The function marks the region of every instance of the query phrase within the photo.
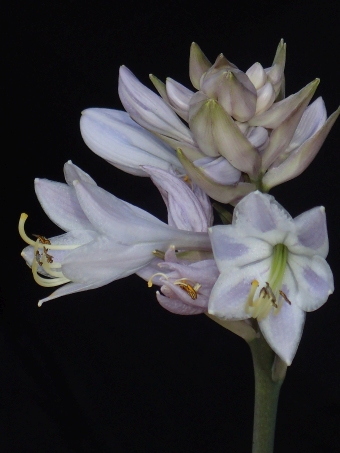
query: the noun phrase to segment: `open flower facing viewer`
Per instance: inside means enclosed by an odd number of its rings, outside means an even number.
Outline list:
[[[235,208],[232,225],[216,226],[210,229],[210,233],[215,260],[221,274],[214,287],[209,302],[209,313],[221,318],[231,320],[256,319],[260,329],[269,345],[286,364],[290,365],[297,349],[302,333],[306,312],[315,310],[325,303],[334,290],[333,275],[325,259],[328,253],[328,239],[324,207],[314,208],[293,219],[272,196],[255,192],[245,197]]]

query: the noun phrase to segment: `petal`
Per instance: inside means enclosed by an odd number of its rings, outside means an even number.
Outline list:
[[[197,249],[210,250],[210,242],[207,233],[198,233],[173,229],[142,209],[125,202],[119,199],[102,189],[88,184],[78,182],[75,186],[78,199],[84,211],[91,222],[97,230],[119,241],[124,244],[139,243],[143,244],[148,243],[152,250],[167,248],[173,243],[179,248]]]
[[[269,143],[264,152],[262,158],[262,167],[263,171],[267,170],[269,167],[288,146],[292,139],[297,127],[314,91],[312,90],[310,95],[303,98],[301,100],[291,111],[289,115],[271,132],[269,139]]]
[[[238,203],[234,211],[233,218],[233,223],[240,231],[247,232],[247,234],[268,242],[274,246],[279,243],[283,243],[287,235],[294,227],[293,221],[289,213],[271,196],[257,191],[250,194]]]
[[[109,282],[115,280],[125,277],[134,273],[151,262],[154,258],[153,252],[154,248],[153,244],[148,243],[130,244],[123,244],[107,236],[101,235],[96,240],[75,249],[66,256],[62,263],[62,271],[65,277],[74,282],[87,283],[93,283],[104,280]]]
[[[182,117],[188,119],[189,105],[192,95],[193,97],[194,92],[190,90],[181,84],[170,78],[166,78],[166,91],[171,105],[182,113]]]
[[[319,83],[319,79],[315,79],[314,81],[310,83],[305,87],[297,93],[286,98],[281,101],[274,103],[270,109],[252,118],[249,122],[249,126],[262,126],[271,129],[275,129],[285,120],[290,116],[292,112],[299,108],[301,104],[307,105],[314,93]]]
[[[218,269],[214,260],[205,260],[190,264],[183,264],[180,262],[177,263],[173,262],[159,262],[159,268],[163,269],[167,269],[170,271],[176,271],[177,275],[168,274],[169,278],[186,278],[191,281],[198,283],[204,286],[212,287],[215,283],[219,275]]]
[[[201,308],[188,305],[182,302],[181,300],[169,298],[164,296],[157,291],[156,294],[157,299],[160,305],[167,310],[175,314],[186,315],[191,315],[200,314],[204,312],[205,310]]]
[[[223,70],[223,78],[218,87],[216,87],[217,100],[222,106],[228,114],[232,116],[235,120],[243,122],[247,121],[254,116],[256,109],[257,94],[254,86],[246,75],[242,71],[236,70]]]
[[[189,94],[184,91],[186,90],[190,92],[189,90],[177,82],[173,81],[174,83],[180,85],[174,89],[175,93],[174,96],[175,98],[171,101],[169,96],[167,92],[167,88],[165,84],[155,76],[153,74],[149,74],[149,78],[163,99],[171,108],[175,112],[183,119],[188,123],[188,104],[185,103],[185,94]],[[177,94],[177,88],[181,92]],[[184,88],[182,93],[182,91],[180,87]]]
[[[128,241],[132,240],[136,235],[136,228],[145,230],[145,233],[153,226],[166,229],[166,225],[155,217],[137,207],[123,201],[101,188],[78,182],[75,186],[78,199],[88,217],[95,227],[97,231],[115,237],[119,237]]]
[[[230,271],[237,267],[241,267],[270,258],[272,256],[273,250],[272,246],[265,241],[253,237],[245,236],[246,232],[240,231],[233,225],[218,225],[209,229],[210,236],[215,260],[220,272],[225,272]]]
[[[132,169],[133,173],[143,177],[147,175],[140,169],[140,165],[151,165],[166,169],[171,165],[175,166],[181,170],[182,168],[173,149],[149,132],[130,119],[128,113],[109,109],[92,108],[82,112],[82,116],[80,122],[80,127],[83,139],[89,148],[101,157],[105,159],[113,165],[118,164]]]
[[[257,90],[264,86],[267,81],[267,76],[265,71],[260,63],[254,63],[246,72],[246,74],[256,89]]]
[[[205,157],[194,161],[194,165],[202,170],[206,174],[208,178],[220,184],[229,185],[235,184],[239,181],[241,176],[241,172],[234,167],[222,156],[216,158]]]
[[[205,213],[199,200],[193,192],[180,178],[160,169],[148,166],[144,166],[145,171],[150,174],[151,178],[157,187],[166,192],[168,202],[167,202],[169,214],[176,227],[181,230],[207,232],[208,226],[208,220],[210,217],[210,211]]]
[[[73,164],[71,160],[64,164],[64,173],[65,179],[68,185],[72,187],[73,187],[73,181],[75,180],[79,180],[90,184],[97,185],[95,181],[85,172],[74,164]]]
[[[268,144],[268,130],[264,128],[259,126],[257,127],[252,127],[248,129],[246,136],[249,141],[253,146],[255,148],[262,152]]]
[[[203,74],[212,66],[210,62],[204,54],[198,45],[194,42],[193,42],[190,49],[189,68],[189,76],[192,84],[198,91],[200,88],[200,81]]]
[[[218,279],[212,290],[209,301],[208,313],[222,319],[233,320],[242,320],[252,317],[245,310],[248,296],[251,288],[251,282],[264,272],[268,273],[268,270],[261,263],[251,266],[247,266],[241,269],[234,271],[223,272]]]
[[[317,255],[326,258],[329,248],[325,210],[325,207],[317,207],[303,213],[294,219],[298,242],[290,245],[288,249],[295,254],[301,254],[310,256]]]
[[[308,106],[304,112],[300,121],[297,127],[293,137],[288,147],[285,151],[285,153],[290,153],[294,149],[301,145],[301,144],[308,139],[323,126],[327,119],[327,115],[325,105],[323,99],[319,96],[312,104]]]
[[[189,111],[189,121],[190,127],[199,146],[205,154],[211,157],[218,157],[219,154],[223,156],[236,168],[251,175],[256,174],[260,164],[260,156],[256,150],[242,133],[233,120],[215,100],[211,99],[205,99],[198,93],[199,97],[195,94],[192,99],[192,104]]]
[[[267,190],[277,185],[294,178],[302,173],[314,159],[317,154],[340,113],[340,106],[328,119],[324,125],[311,137],[307,140],[298,148],[291,152],[287,159],[278,165],[274,164],[265,175],[263,179],[263,184]]]
[[[269,81],[265,85],[258,90],[257,97],[256,110],[256,114],[259,114],[269,109],[275,100],[276,94],[272,85]]]
[[[290,301],[297,304],[301,310],[308,311],[313,311],[321,307],[327,300],[330,294],[332,294],[334,290],[334,282],[332,272],[328,264],[324,259],[317,255],[310,257],[289,254],[288,263],[294,278],[297,283],[298,289],[294,299]],[[284,279],[284,283],[288,284],[285,277]]]
[[[177,152],[178,157],[190,178],[212,198],[222,203],[235,203],[255,189],[255,185],[250,183],[239,183],[236,185],[224,185],[217,183],[208,177],[203,170],[198,168],[188,159],[180,149]]]
[[[273,85],[274,89],[277,94],[277,98],[281,99],[285,99],[284,75],[284,71],[286,58],[286,43],[281,39],[276,52],[273,62],[272,67],[268,68],[265,70],[268,78]]]
[[[167,144],[171,146],[175,151],[179,148],[182,150],[189,160],[193,161],[201,158],[205,157],[205,154],[199,149],[197,145],[193,145],[189,144],[186,142],[173,139],[160,134],[154,134]]]
[[[213,224],[214,218],[213,207],[208,195],[201,189],[198,185],[191,182],[191,187],[193,192],[198,199],[199,200],[204,212],[205,212],[207,219],[207,223],[209,227]]]
[[[141,126],[145,127],[151,131],[166,135],[176,139],[186,141],[193,144],[190,132],[180,120],[170,107],[157,95],[142,84],[139,81],[125,66],[120,67],[119,85],[118,90],[121,101],[124,107],[133,119],[138,122]]]
[[[86,283],[75,283],[71,282],[59,288],[47,297],[39,300],[38,306],[41,306],[45,302],[55,299],[62,296],[80,292],[98,288],[99,287],[104,286],[110,282],[110,280],[102,280],[104,281],[99,281],[90,284]]]
[[[287,365],[291,365],[293,359],[296,353],[302,334],[305,318],[305,313],[297,306],[292,304],[284,303],[279,314],[278,315],[274,315],[273,311],[265,318],[259,322],[260,329],[269,345],[273,350]]]
[[[47,180],[35,178],[35,191],[38,199],[44,211],[51,220],[64,231],[68,231],[78,229],[93,229],[92,225],[84,213],[78,201],[74,188],[66,184]]]

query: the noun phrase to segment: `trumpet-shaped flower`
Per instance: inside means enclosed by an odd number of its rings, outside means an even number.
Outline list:
[[[119,93],[122,103],[132,119],[161,139],[178,152],[178,157],[190,178],[210,196],[220,202],[234,204],[250,192],[259,188],[267,190],[276,185],[293,178],[302,172],[315,157],[340,112],[340,108],[327,119],[323,101],[320,97],[308,109],[307,107],[319,83],[317,79],[295,94],[284,99],[284,88],[285,44],[281,40],[271,67],[265,69],[257,62],[244,73],[221,54],[212,65],[194,42],[191,48],[189,67],[191,81],[198,91],[194,92],[169,78],[164,84],[154,76],[150,77],[161,97],[140,83],[136,77],[124,66],[120,68]],[[180,119],[188,122],[188,128]],[[95,144],[92,148],[97,152]],[[112,149],[111,154],[117,153]]]
[[[22,255],[31,267],[35,280],[43,286],[52,287],[68,283],[39,303],[65,295],[102,286],[112,281],[132,274],[150,263],[154,258],[153,250],[167,250],[172,243],[180,250],[211,250],[210,241],[207,233],[180,230],[165,224],[153,216],[139,208],[121,200],[97,186],[91,177],[70,162],[64,166],[66,184],[45,180],[36,179],[35,184],[37,196],[43,208],[52,221],[64,230],[66,234],[48,239],[40,235],[35,242],[25,234],[24,225],[27,215],[22,214],[18,228],[22,238],[30,245],[23,250]]]
[[[328,253],[328,239],[324,207],[314,208],[293,219],[273,197],[256,191],[245,197],[235,208],[232,225],[211,227],[210,233],[215,261],[221,274],[213,288],[209,302],[209,313],[223,319],[232,320],[256,319],[263,335],[270,346],[283,361],[290,365],[296,352],[302,333],[306,312],[315,310],[324,304],[334,289],[332,272],[325,259]]]

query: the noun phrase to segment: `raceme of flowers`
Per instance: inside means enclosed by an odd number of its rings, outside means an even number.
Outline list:
[[[66,233],[55,237],[28,236],[25,230],[26,214],[21,214],[18,231],[28,245],[22,253],[37,283],[46,287],[60,287],[38,304],[68,294],[96,288],[135,273],[151,285],[159,286],[156,296],[159,303],[173,313],[187,315],[204,313],[248,341],[262,335],[273,350],[287,365],[291,364],[301,338],[306,312],[319,308],[334,290],[332,273],[325,259],[328,252],[328,239],[324,207],[314,208],[293,219],[273,197],[263,192],[300,174],[314,158],[339,114],[339,109],[328,118],[321,97],[308,106],[318,84],[316,79],[297,93],[286,98],[284,86],[285,45],[281,40],[271,67],[265,69],[257,62],[244,73],[222,55],[212,65],[196,44],[191,46],[189,72],[195,92],[168,78],[165,85],[155,77],[150,76],[161,97],[142,85],[125,66],[120,69],[119,94],[126,111],[92,108],[83,111],[80,126],[85,143],[96,153],[118,168],[134,175],[150,177],[162,196],[168,211],[168,224],[164,223],[145,211],[118,198],[99,187],[89,175],[69,161],[64,166],[66,184],[42,179],[35,179],[35,189],[39,202],[49,218]],[[232,215],[221,205],[215,205],[224,224],[213,226],[213,212],[210,198],[236,206]]]

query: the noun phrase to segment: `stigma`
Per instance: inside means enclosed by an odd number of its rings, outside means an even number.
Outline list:
[[[41,286],[48,287],[52,287],[61,285],[71,281],[63,275],[61,268],[62,264],[58,262],[55,262],[53,255],[53,250],[71,250],[80,246],[78,245],[61,245],[51,244],[50,240],[40,235],[34,235],[36,240],[31,239],[26,233],[24,226],[28,216],[26,213],[21,214],[18,227],[21,238],[28,244],[33,247],[33,259],[31,265],[32,272],[34,280]]]

